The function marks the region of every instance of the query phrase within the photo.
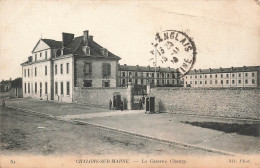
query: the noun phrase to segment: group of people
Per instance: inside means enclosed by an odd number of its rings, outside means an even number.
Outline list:
[[[122,100],[120,100],[120,109],[122,112],[124,108],[124,104]],[[112,101],[110,99],[109,104],[109,110],[113,109],[112,108]]]

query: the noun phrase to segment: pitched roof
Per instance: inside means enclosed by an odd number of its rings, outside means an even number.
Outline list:
[[[123,65],[119,65],[119,70],[124,71],[136,71],[151,72],[155,72],[155,67],[143,66],[137,66],[139,65],[135,66]],[[157,67],[157,72],[166,72],[170,73],[172,72],[176,72],[176,70],[172,68],[169,69],[169,66],[168,68],[164,67]]]
[[[62,47],[62,43],[63,42],[50,39],[40,39],[43,41],[50,47],[53,48],[61,48]]]
[[[74,38],[74,39],[68,46],[68,50],[69,48],[72,54],[77,54],[87,56],[83,51],[82,49],[83,45],[84,47],[83,36],[81,36]],[[104,48],[93,40],[89,39],[88,44],[88,45],[90,48],[90,55],[96,57],[104,57],[101,51],[102,48]],[[122,59],[109,51],[108,52],[108,56],[107,57],[109,58]]]
[[[245,72],[258,71],[260,70],[260,66],[245,66],[243,67],[238,67],[224,68],[210,69],[212,68],[208,69],[198,69],[190,70],[187,74],[187,75],[198,74],[204,74],[221,73],[226,73],[241,72]]]

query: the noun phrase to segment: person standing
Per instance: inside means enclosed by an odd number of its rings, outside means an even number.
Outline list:
[[[109,110],[111,110],[112,105],[112,101],[110,99],[109,104]]]
[[[143,108],[143,102],[140,98],[139,103],[139,110],[142,110]]]

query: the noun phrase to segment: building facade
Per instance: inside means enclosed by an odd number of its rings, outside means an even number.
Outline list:
[[[118,72],[118,82],[119,86],[126,86],[129,82],[138,85],[147,85],[148,83],[153,86],[153,85],[160,86],[182,86],[183,82],[182,81],[179,77],[179,73],[174,69],[169,67],[168,68],[156,67],[158,68],[148,66],[146,67],[137,65],[135,66],[130,66],[125,64],[123,65],[119,65]]]
[[[73,102],[73,91],[74,87],[117,87],[117,68],[120,57],[113,54],[93,40],[93,36],[90,36],[88,30],[83,32],[83,36],[81,36],[74,38],[74,34],[66,33],[62,33],[62,41],[57,41],[50,39],[40,39],[32,51],[32,56],[28,56],[28,61],[22,63],[22,79],[23,97],[31,97],[48,100],[52,100],[69,102]]]
[[[195,69],[188,72],[189,73],[184,76],[184,87],[219,87],[219,88],[223,87],[227,88],[228,87],[250,87],[259,88],[260,84],[259,77],[260,79],[260,66],[245,66],[243,67],[234,67],[228,68],[210,69],[212,68],[206,69],[201,69],[197,70]]]

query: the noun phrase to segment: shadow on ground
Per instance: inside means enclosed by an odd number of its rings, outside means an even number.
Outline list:
[[[240,135],[244,135],[251,136],[260,137],[260,123],[248,124],[227,123],[211,122],[196,122],[182,121],[182,123],[189,124],[195,126],[201,127],[203,128],[207,128],[220,131],[227,133],[236,133]]]

